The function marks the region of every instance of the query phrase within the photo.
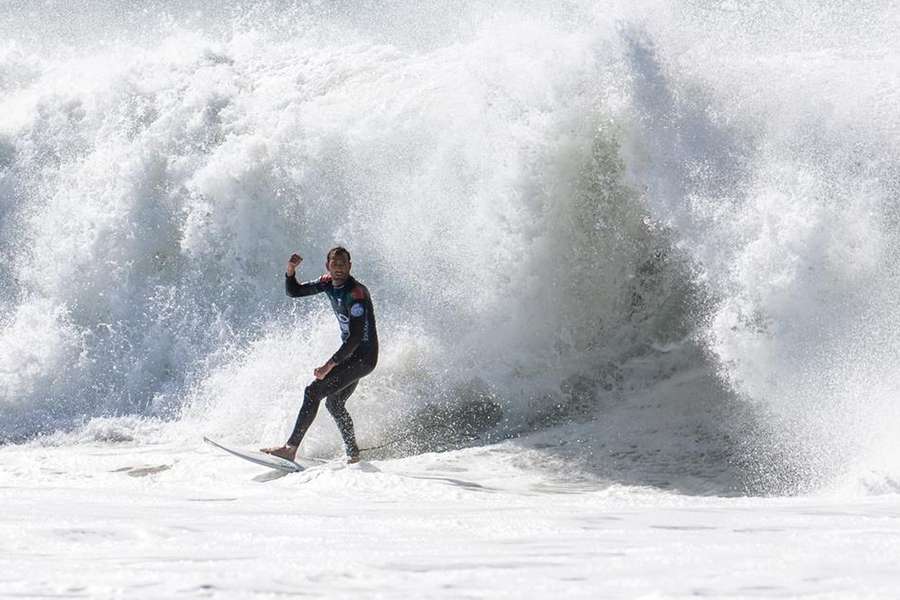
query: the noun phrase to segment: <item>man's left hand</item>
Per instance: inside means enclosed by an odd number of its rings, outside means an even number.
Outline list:
[[[314,375],[316,379],[321,380],[325,378],[331,370],[335,367],[335,363],[330,360],[322,366],[314,369]]]

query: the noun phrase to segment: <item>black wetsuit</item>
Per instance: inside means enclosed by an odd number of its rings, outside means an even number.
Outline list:
[[[378,341],[374,312],[368,289],[350,276],[341,287],[333,287],[330,275],[325,274],[317,280],[299,283],[294,276],[286,276],[286,293],[292,297],[300,297],[323,293],[328,295],[341,330],[342,345],[331,358],[336,365],[324,379],[314,381],[306,387],[303,402],[293,431],[288,441],[290,446],[298,446],[315,417],[321,400],[327,397],[326,407],[337,422],[348,456],[358,455],[352,420],[345,406],[347,400],[356,388],[359,379],[371,373],[377,364],[378,352]]]

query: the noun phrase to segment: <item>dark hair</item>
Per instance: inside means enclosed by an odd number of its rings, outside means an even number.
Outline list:
[[[341,246],[336,246],[329,250],[326,259],[326,263],[330,262],[336,255],[344,255],[349,263],[352,259],[348,250]]]

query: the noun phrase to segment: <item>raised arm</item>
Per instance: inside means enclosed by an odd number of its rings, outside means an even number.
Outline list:
[[[294,275],[286,275],[286,292],[289,297],[302,297],[322,293],[325,289],[321,284],[321,280],[316,280],[298,283]]]
[[[325,287],[321,279],[302,283],[298,283],[295,277],[296,271],[302,261],[302,257],[295,253],[289,259],[285,275],[285,285],[287,295],[291,297],[300,297],[312,295],[325,291]]]

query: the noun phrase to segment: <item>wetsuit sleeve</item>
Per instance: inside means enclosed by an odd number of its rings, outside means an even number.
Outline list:
[[[291,297],[302,297],[317,294],[325,291],[325,285],[321,280],[309,281],[301,283],[297,282],[296,277],[285,274],[286,294]]]
[[[365,308],[363,302],[357,302],[350,306],[349,331],[349,335],[338,350],[330,360],[336,364],[339,364],[348,358],[355,352],[362,340],[365,327]]]

